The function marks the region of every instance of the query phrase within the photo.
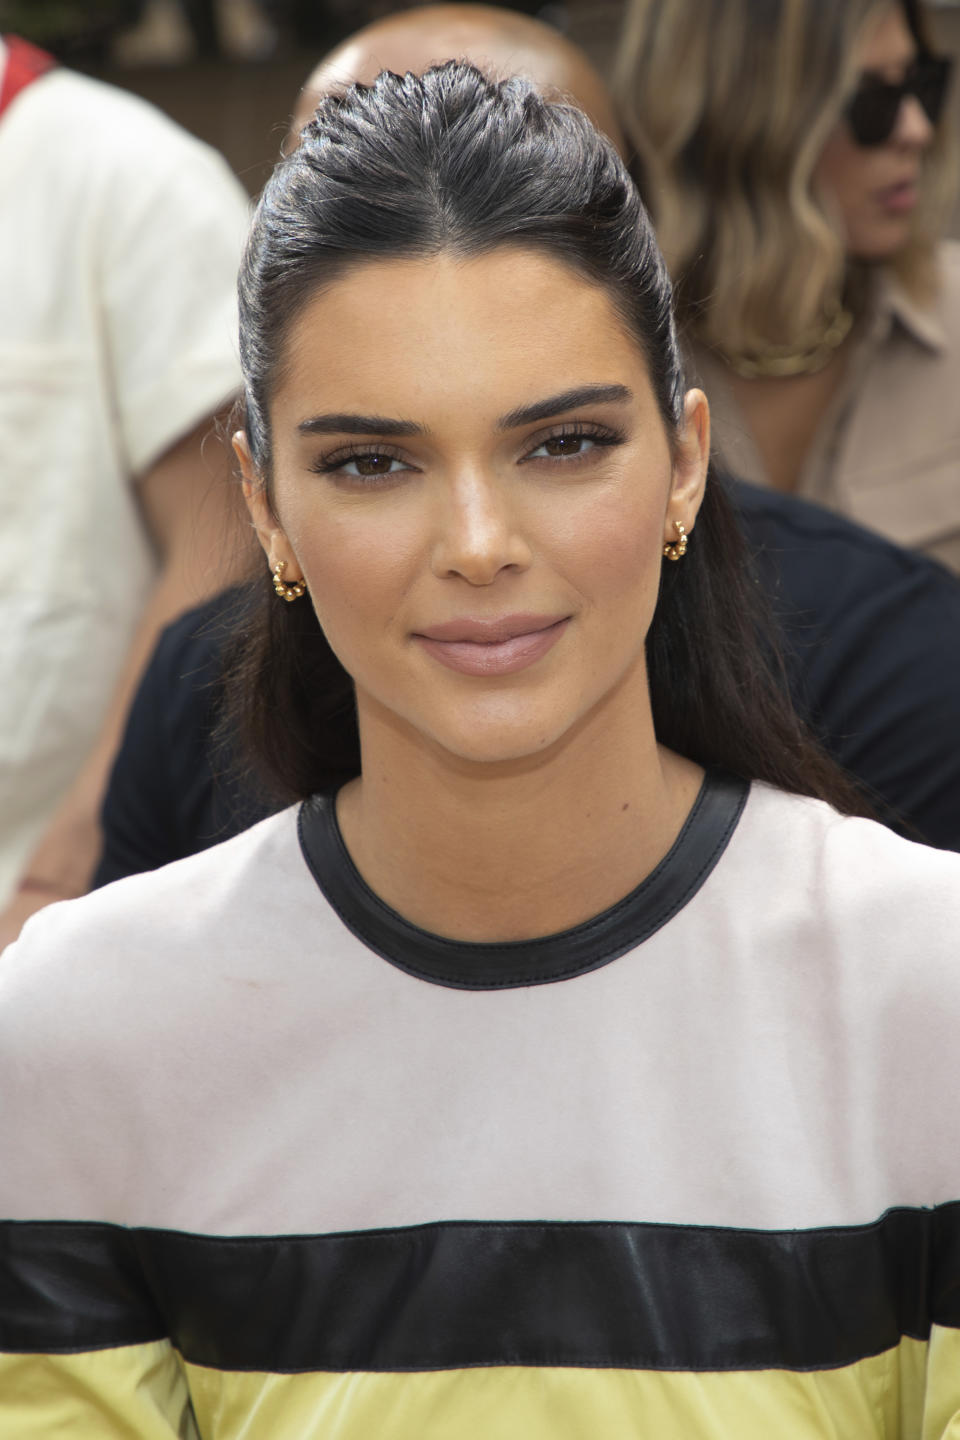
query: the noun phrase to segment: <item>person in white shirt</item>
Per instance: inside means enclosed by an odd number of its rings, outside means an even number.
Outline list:
[[[40,904],[85,890],[99,850],[97,815],[103,786],[136,679],[163,623],[229,578],[239,542],[224,444],[211,435],[212,417],[233,400],[238,384],[234,280],[250,208],[245,193],[220,156],[143,101],[96,81],[54,66],[19,88],[0,115],[0,602],[0,904],[0,946]],[[0,49],[8,81],[30,48],[10,36]]]

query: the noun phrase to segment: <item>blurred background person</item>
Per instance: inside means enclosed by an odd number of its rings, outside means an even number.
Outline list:
[[[699,376],[710,396],[716,449],[733,471],[749,480],[815,499],[909,546],[921,548],[960,571],[960,251],[941,239],[950,200],[950,145],[943,110],[951,63],[934,53],[916,0],[630,0],[614,80],[622,118],[637,151],[660,240],[679,288],[680,307]]]
[[[131,695],[160,630],[173,616],[230,580],[240,534],[224,446],[210,437],[214,414],[232,400],[237,384],[235,276],[249,209],[245,193],[220,157],[141,100],[58,66],[31,46],[8,36],[0,45],[3,107],[0,122],[0,471],[4,504],[0,529],[0,868],[0,944],[35,907],[86,889],[100,850],[98,810]]]
[[[570,99],[623,151],[626,145],[606,84],[583,50],[550,25],[507,8],[480,4],[439,4],[401,10],[361,28],[329,52],[311,72],[298,98],[287,143],[291,147],[325,95],[356,82],[370,84],[383,69],[421,74],[433,64],[451,58],[466,58],[492,76],[503,78],[516,74],[532,80],[540,90]]]
[[[255,0],[142,0],[137,7],[137,23],[113,39],[111,54],[114,61],[124,64],[161,63],[175,64],[196,57],[208,60],[227,54],[236,59],[256,59],[270,54],[277,44],[277,32],[264,7]]]

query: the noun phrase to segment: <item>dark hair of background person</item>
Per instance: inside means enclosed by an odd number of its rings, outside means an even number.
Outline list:
[[[323,101],[295,151],[278,165],[258,205],[240,273],[240,347],[245,379],[245,423],[253,460],[270,492],[270,388],[281,379],[290,324],[310,298],[350,266],[379,259],[481,254],[505,245],[547,252],[605,291],[642,349],[668,438],[676,441],[686,384],[672,316],[670,282],[640,197],[615,149],[577,109],[545,100],[524,80],[491,81],[465,62],[448,62],[418,77],[384,72],[370,87],[358,85]],[[734,514],[721,484],[713,479],[707,489],[686,559],[664,564],[660,596],[646,642],[654,727],[660,742],[694,761],[826,800],[847,813],[869,813],[855,788],[814,742],[786,700],[773,651],[766,604],[748,578],[747,556]],[[290,800],[329,788],[360,773],[360,755],[352,682],[330,649],[309,603],[279,602],[265,573],[255,584],[249,620],[238,635],[227,679],[225,732],[245,736],[250,752],[279,792]]]

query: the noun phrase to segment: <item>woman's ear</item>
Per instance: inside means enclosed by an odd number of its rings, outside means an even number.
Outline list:
[[[257,469],[250,450],[248,438],[245,431],[239,430],[232,436],[232,445],[241,469],[243,494],[252,523],[272,571],[280,561],[284,563],[284,578],[288,583],[297,581],[302,577],[288,540],[271,508],[266,485]]]
[[[254,528],[265,551],[269,550],[269,534],[277,525],[271,512],[265,484],[259,474],[253,460],[247,435],[243,429],[234,433],[231,444],[241,469],[243,495]]]
[[[684,420],[677,439],[670,492],[665,519],[665,543],[673,543],[678,539],[677,524],[682,525],[687,535],[692,533],[705,488],[710,456],[710,425],[709,406],[703,391],[691,388],[684,398]]]

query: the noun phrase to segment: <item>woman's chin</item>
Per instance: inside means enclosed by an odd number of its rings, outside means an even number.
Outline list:
[[[513,772],[538,764],[562,747],[565,738],[576,730],[580,716],[552,706],[537,707],[528,697],[526,705],[507,704],[470,708],[465,711],[412,719],[414,748],[421,744],[437,758],[446,759],[454,769],[475,766],[490,769],[505,768]]]
[[[513,734],[508,731],[491,729],[489,734],[476,731],[432,735],[433,748],[448,757],[455,767],[473,766],[490,770],[505,769],[514,772],[541,763],[547,751],[552,753],[564,733],[531,733],[527,731]]]
[[[865,226],[851,237],[848,248],[850,258],[865,264],[877,265],[893,262],[911,239],[912,226],[909,218],[898,216],[886,216],[870,226]]]

